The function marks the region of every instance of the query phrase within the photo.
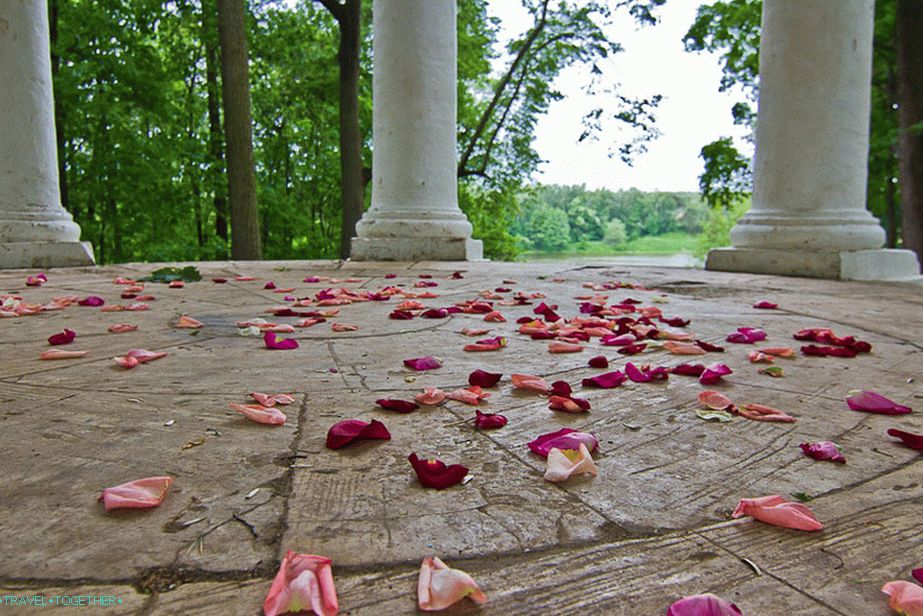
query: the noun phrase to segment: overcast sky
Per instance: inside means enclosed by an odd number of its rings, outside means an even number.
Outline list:
[[[564,100],[556,102],[538,123],[535,148],[546,162],[535,179],[541,183],[584,184],[591,188],[626,189],[632,187],[648,191],[696,191],[703,164],[698,155],[702,146],[722,136],[733,136],[743,151],[753,153],[741,140],[746,132],[732,123],[730,109],[741,97],[740,93],[719,93],[720,68],[717,57],[708,53],[689,53],[683,50],[682,38],[694,19],[700,0],[671,0],[658,11],[661,18],[657,26],[637,28],[631,18],[620,14],[610,31],[611,38],[623,45],[624,51],[614,56],[603,68],[608,78],[621,84],[621,93],[637,96],[663,95],[664,99],[658,108],[656,125],[663,134],[629,167],[607,153],[625,141],[616,124],[611,122],[596,142],[576,143],[582,129],[581,119],[587,110],[606,105],[604,99],[590,100],[581,90],[588,81],[588,70],[583,67],[573,67],[561,74],[555,85],[565,96]],[[501,19],[505,37],[517,36],[531,25],[531,20],[518,0],[490,0],[490,12]]]

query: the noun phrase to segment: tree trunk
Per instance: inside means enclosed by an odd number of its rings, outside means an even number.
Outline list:
[[[361,28],[361,0],[344,0],[343,4],[336,0],[320,0],[338,22],[340,35],[338,55],[339,75],[339,131],[341,178],[341,201],[342,217],[340,255],[344,260],[350,256],[351,240],[355,235],[356,224],[363,214],[365,182],[363,176],[362,143],[359,119],[359,83]]]
[[[59,188],[61,204],[65,209],[72,213],[69,206],[69,193],[68,189],[66,157],[67,153],[67,144],[64,129],[64,110],[58,98],[55,97],[54,113],[55,117],[55,125],[59,179]],[[49,23],[51,54],[52,81],[58,76],[60,69],[60,55],[57,50],[58,34],[58,0],[49,0]]]
[[[227,163],[228,191],[231,219],[231,253],[233,259],[246,260],[261,259],[261,239],[257,205],[252,140],[247,46],[244,16],[244,0],[217,0],[218,11],[217,16],[221,54],[222,99],[224,111],[224,124],[227,148]]]
[[[923,0],[897,0],[896,31],[899,119],[900,132],[899,143],[899,172],[901,195],[903,247],[915,251],[923,262],[923,96],[923,39],[920,35],[923,30]]]
[[[218,66],[219,62],[214,19],[214,15],[203,4],[202,13],[203,40],[205,47],[207,104],[209,128],[209,183],[214,192],[213,203],[216,215],[215,222],[215,234],[227,243],[228,237],[228,205],[221,179],[224,173],[224,148],[219,107],[218,78]]]

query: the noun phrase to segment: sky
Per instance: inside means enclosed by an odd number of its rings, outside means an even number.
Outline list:
[[[581,119],[587,110],[606,105],[604,99],[591,100],[581,89],[589,80],[589,70],[581,65],[563,71],[554,84],[566,97],[556,102],[538,122],[534,147],[544,161],[534,179],[545,184],[584,184],[589,188],[627,189],[632,187],[647,191],[698,191],[698,176],[704,168],[698,153],[702,146],[722,136],[733,136],[741,151],[752,155],[752,148],[743,141],[746,130],[733,125],[730,111],[733,104],[743,98],[739,92],[723,93],[718,91],[721,72],[717,55],[706,53],[689,53],[683,49],[682,38],[694,19],[700,0],[671,0],[657,12],[661,21],[655,26],[638,27],[630,16],[620,13],[607,33],[625,49],[601,66],[607,77],[620,85],[620,93],[641,97],[662,94],[664,98],[656,112],[656,124],[662,135],[647,146],[649,151],[636,157],[633,167],[625,164],[617,156],[609,157],[625,139],[614,121],[604,128],[597,141],[576,142],[583,129]],[[501,18],[502,42],[525,31],[531,24],[531,19],[518,0],[490,0],[490,14]]]

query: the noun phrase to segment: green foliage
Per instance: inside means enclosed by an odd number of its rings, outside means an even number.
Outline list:
[[[628,238],[626,227],[622,221],[618,219],[612,219],[606,226],[604,237],[605,242],[609,245],[614,247],[618,247],[624,244]]]
[[[187,266],[182,268],[176,267],[165,267],[157,269],[148,276],[138,280],[143,282],[166,283],[177,281],[195,282],[202,279],[200,272],[193,266]]]
[[[750,197],[746,196],[737,198],[729,203],[727,208],[712,208],[708,214],[708,218],[698,239],[695,251],[696,256],[704,256],[711,248],[730,246],[730,232],[735,223],[750,209]]]
[[[699,186],[703,199],[713,208],[730,209],[733,203],[743,195],[749,194],[752,184],[752,176],[749,159],[743,156],[733,144],[731,138],[725,137],[703,146],[700,156],[706,165],[704,171],[699,178]]]

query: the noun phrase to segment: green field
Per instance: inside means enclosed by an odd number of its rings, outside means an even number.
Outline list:
[[[648,255],[670,255],[680,253],[694,253],[698,243],[698,236],[680,232],[673,232],[662,235],[656,236],[645,236],[630,240],[618,247],[611,246],[602,241],[590,241],[571,245],[563,251],[557,252],[531,251],[522,253],[521,258],[527,260],[531,258],[559,258],[592,256],[625,256]]]

